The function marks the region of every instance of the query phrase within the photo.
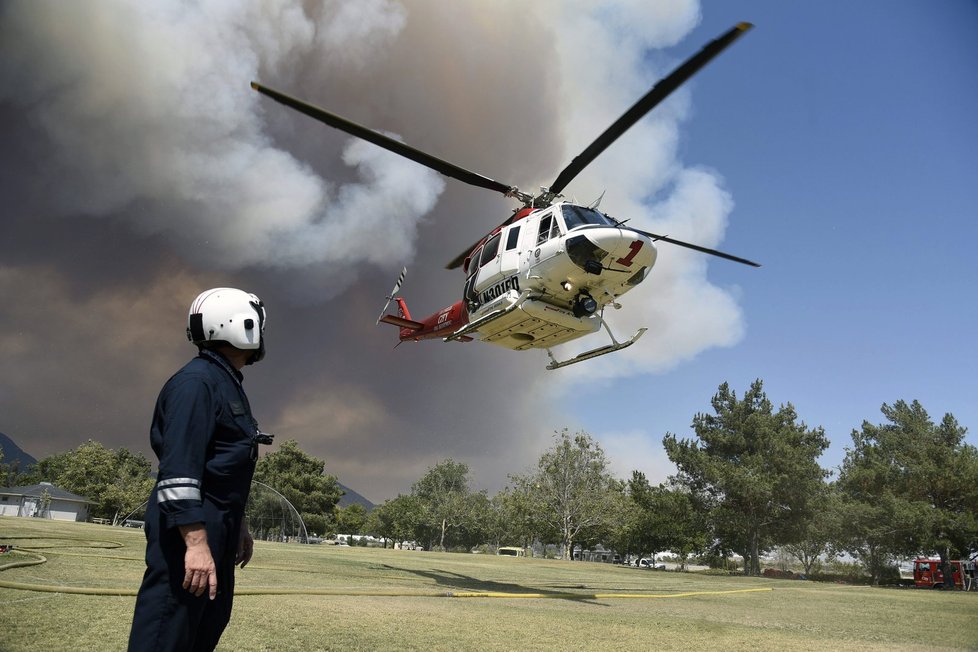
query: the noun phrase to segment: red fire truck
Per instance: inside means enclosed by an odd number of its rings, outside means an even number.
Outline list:
[[[945,588],[945,579],[941,567],[941,559],[931,558],[919,558],[914,561],[914,579],[916,587],[933,588]],[[955,587],[965,590],[970,588],[969,584],[974,582],[974,566],[975,562],[966,560],[950,560],[953,570],[952,577]]]

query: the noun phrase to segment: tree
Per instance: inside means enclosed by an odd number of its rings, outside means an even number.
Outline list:
[[[254,480],[268,485],[287,499],[294,507],[308,527],[314,531],[327,530],[333,522],[334,509],[342,493],[335,477],[325,473],[325,461],[303,452],[296,441],[290,439],[282,443],[277,451],[268,453],[261,457],[256,466]],[[248,514],[252,522],[263,519],[263,514],[268,514],[270,522],[281,519],[277,498],[265,494],[263,498],[257,498],[249,505]]]
[[[457,533],[457,544],[467,549],[489,542],[499,531],[498,515],[493,502],[485,491],[471,492],[467,497],[465,508],[467,515]]]
[[[336,528],[338,533],[351,534],[362,534],[367,518],[367,509],[362,505],[357,503],[353,503],[344,508],[337,507],[335,511]]]
[[[412,486],[412,493],[419,501],[423,508],[425,516],[425,523],[429,529],[429,549],[437,536],[438,547],[444,549],[447,534],[451,528],[459,528],[466,523],[471,514],[470,507],[468,480],[468,465],[448,458],[428,469],[427,473]]]
[[[115,477],[110,480],[103,490],[100,502],[113,512],[112,521],[115,525],[119,519],[137,510],[147,501],[155,483],[155,479],[152,474],[151,462],[141,453],[134,453],[125,448],[120,448],[115,451]]]
[[[152,475],[152,466],[145,456],[122,448],[114,451],[91,439],[77,448],[67,452],[53,455],[38,461],[31,475],[41,481],[47,481],[70,492],[86,497],[94,503],[90,506],[90,516],[111,519],[114,525],[119,519],[136,509],[147,500],[155,483]]]
[[[388,500],[377,506],[369,513],[365,526],[365,531],[375,536],[391,540],[395,542],[416,541],[418,537],[418,533],[424,517],[424,509],[419,498],[412,495],[398,495],[397,498]]]
[[[822,428],[808,429],[804,423],[796,423],[797,416],[792,404],[783,405],[775,412],[763,389],[762,381],[756,380],[740,401],[725,382],[711,400],[715,414],[696,414],[692,424],[699,441],[679,440],[669,432],[662,441],[669,456],[679,470],[673,481],[684,487],[709,510],[714,533],[720,546],[740,553],[745,558],[745,575],[760,575],[760,554],[771,547],[798,541],[814,509],[811,499],[823,482],[826,474],[815,461],[829,445]]]
[[[914,556],[916,550],[912,533],[921,527],[920,519],[923,515],[915,506],[884,488],[871,501],[846,493],[841,497],[833,539],[836,547],[858,559],[868,573],[872,584],[877,586],[886,569],[891,566],[897,557]]]
[[[534,482],[532,476],[510,475],[512,486],[508,486],[494,497],[494,503],[499,506],[501,531],[498,537],[498,543],[518,544],[525,549],[530,547],[534,541],[542,538],[544,528],[540,514],[539,498],[534,489]]]
[[[883,404],[881,410],[887,422],[876,425],[864,421],[860,430],[852,432],[853,443],[841,466],[838,484],[842,495],[842,521],[848,535],[841,542],[843,548],[863,560],[875,584],[888,560],[897,555],[936,554],[945,560],[978,550],[978,481],[978,450],[963,441],[967,430],[960,426],[951,414],[946,414],[940,424],[934,424],[920,403],[900,401],[891,405]]]
[[[657,553],[668,550],[679,556],[682,563],[692,554],[702,551],[707,547],[708,531],[703,511],[688,490],[682,487],[665,485],[651,486],[643,473],[635,470],[627,485],[627,494],[629,506],[624,512],[630,523],[629,553],[634,549],[641,556],[648,554],[654,557]]]
[[[813,510],[811,518],[803,526],[801,535],[795,542],[784,545],[784,551],[801,563],[806,576],[810,576],[819,566],[819,559],[833,550],[833,544],[844,534],[839,521],[841,506],[837,489],[834,484],[826,484],[818,496],[813,497]]]
[[[639,476],[644,483],[644,487],[649,485],[642,472],[635,471],[631,480],[627,482],[616,480],[614,485],[615,501],[614,514],[618,517],[609,529],[606,543],[625,559],[637,553],[641,558],[648,549],[645,538],[648,531],[646,524],[647,520],[645,512],[635,499],[632,486]]]
[[[702,508],[696,496],[682,486],[669,487],[660,485],[653,494],[654,500],[652,504],[653,516],[653,527],[659,531],[660,550],[669,550],[679,557],[683,569],[689,556],[703,552],[708,546],[709,528]]]
[[[20,471],[20,460],[15,460],[10,463],[4,462],[4,452],[0,447],[0,487],[10,487],[17,486],[28,474]]]
[[[548,533],[559,543],[562,560],[571,557],[573,541],[595,537],[600,533],[606,532],[614,517],[614,495],[611,476],[607,471],[607,461],[603,449],[585,432],[579,432],[572,438],[565,429],[555,434],[555,445],[541,456],[535,473],[526,478],[517,478],[518,484],[526,488],[529,495],[528,507],[546,537]]]
[[[492,496],[485,504],[483,510],[479,515],[480,523],[480,528],[484,534],[484,541],[497,547],[520,543],[520,539],[515,533],[514,525],[510,520],[508,506],[509,489],[507,488]]]

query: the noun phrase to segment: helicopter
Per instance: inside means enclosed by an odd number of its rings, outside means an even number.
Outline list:
[[[551,359],[546,369],[553,370],[628,348],[648,330],[642,327],[629,339],[619,342],[604,319],[604,307],[622,308],[618,298],[647,278],[658,257],[655,243],[664,242],[754,267],[761,265],[744,258],[636,228],[597,210],[600,199],[587,207],[563,200],[562,191],[579,173],[634,124],[754,25],[743,21],[709,43],[656,84],[561,171],[552,184],[534,195],[435,157],[392,138],[254,81],[250,87],[267,97],[341,131],[360,138],[466,184],[497,192],[522,203],[505,221],[450,261],[446,269],[462,269],[466,275],[461,299],[421,320],[414,320],[400,291],[407,269],[403,268],[377,321],[399,327],[399,342],[441,339],[446,342],[478,340],[518,351],[543,348]],[[612,342],[559,361],[551,348],[594,333],[604,327]],[[392,301],[397,304],[397,314],[387,313]]]

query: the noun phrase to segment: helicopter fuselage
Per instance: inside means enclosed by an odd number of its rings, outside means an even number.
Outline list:
[[[510,349],[548,348],[593,333],[601,327],[601,310],[645,279],[655,262],[657,253],[650,236],[630,229],[596,210],[559,201],[542,209],[523,209],[481,241],[466,258],[463,267],[466,277],[462,300],[400,330],[401,340],[418,340],[445,337],[469,325],[471,329],[464,332],[464,339],[475,338]],[[407,307],[400,302],[402,318]]]

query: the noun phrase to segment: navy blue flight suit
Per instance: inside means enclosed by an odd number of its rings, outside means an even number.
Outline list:
[[[234,561],[238,547],[241,523],[257,458],[257,427],[241,383],[242,376],[221,354],[203,349],[199,355],[171,377],[162,389],[156,405],[151,430],[151,445],[159,460],[158,481],[149,500],[145,521],[147,568],[137,597],[128,650],[212,650],[217,644],[231,614],[234,583]],[[212,602],[206,589],[199,598],[183,588],[185,545],[178,526],[204,523],[217,574],[218,594]]]

